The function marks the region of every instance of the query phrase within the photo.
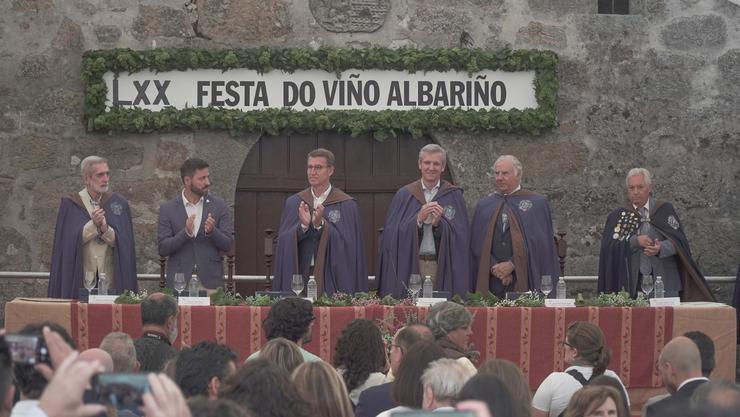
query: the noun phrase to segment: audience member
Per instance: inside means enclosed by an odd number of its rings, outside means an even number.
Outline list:
[[[114,372],[137,372],[139,368],[139,363],[137,359],[136,352],[132,338],[128,334],[121,332],[111,332],[103,338],[99,348],[105,351],[113,358],[113,366]]]
[[[144,299],[141,305],[142,327],[142,337],[134,342],[137,359],[140,365],[140,370],[146,372],[158,372],[162,370],[165,362],[174,355],[176,351],[171,345],[177,337],[178,333],[177,302],[173,297],[162,293],[153,293]]]
[[[260,351],[260,358],[268,360],[279,367],[283,368],[290,374],[300,365],[304,362],[303,356],[300,349],[297,344],[282,337],[278,337],[267,342]]]
[[[314,361],[301,364],[292,374],[292,379],[301,396],[305,402],[309,404],[311,416],[332,417],[354,417],[353,407],[343,380],[332,366],[322,361]]]
[[[189,399],[188,404],[191,414],[198,417],[249,417],[256,416],[256,414],[252,414],[235,402],[231,400],[223,399],[218,399],[210,400],[203,396],[200,396]]]
[[[216,398],[219,387],[226,378],[236,371],[236,355],[227,346],[208,341],[203,341],[191,348],[185,349],[180,352],[175,367],[175,381],[187,398],[199,395],[204,395],[211,399]]]
[[[658,361],[658,369],[665,387],[671,395],[646,407],[645,413],[647,417],[673,416],[679,415],[689,409],[691,396],[697,388],[708,380],[702,374],[700,353],[695,343],[690,339],[684,336],[680,336],[673,339],[664,346]]]
[[[447,357],[460,361],[464,365],[473,371],[477,371],[473,362],[478,360],[480,355],[479,352],[472,350],[469,345],[469,338],[472,333],[471,327],[472,321],[472,316],[468,310],[462,305],[452,302],[442,302],[434,305],[430,308],[427,317],[427,324],[435,337],[437,343],[444,351]]]
[[[398,367],[398,372],[395,379],[392,383],[391,390],[391,395],[397,406],[378,414],[378,417],[389,417],[394,413],[401,411],[419,410],[422,408],[424,388],[422,384],[421,378],[431,362],[446,356],[444,351],[439,345],[434,342],[428,341],[420,341],[411,346]]]
[[[488,405],[485,401],[477,400],[464,400],[466,401],[461,401],[456,404],[456,410],[461,411],[466,411],[472,413],[474,417],[493,417]]]
[[[31,410],[37,407],[38,401],[47,385],[47,379],[32,365],[27,364],[15,363],[14,368],[15,382],[17,387],[20,391],[20,396],[21,400],[14,405],[11,413],[11,417],[20,417],[28,415]],[[63,327],[55,323],[46,322],[42,323],[30,324],[21,329],[18,333],[31,336],[43,337],[43,328],[48,327],[60,335],[70,348],[70,350],[75,348],[74,341]]]
[[[619,394],[620,401],[617,403],[619,407],[623,407],[625,415],[629,415],[630,408],[630,404],[629,395],[620,382],[616,379],[606,375],[599,375],[591,380],[589,383],[589,386],[609,386],[615,389]]]
[[[9,417],[13,404],[13,400],[15,392],[15,388],[13,384],[13,379],[12,374],[13,368],[13,364],[10,352],[6,343],[4,337],[0,337],[0,417]]]
[[[460,403],[472,400],[477,401],[482,401],[487,405],[486,410],[492,417],[513,416],[513,399],[509,390],[501,379],[494,375],[490,374],[476,374],[463,386],[458,395],[458,400]]]
[[[714,343],[710,337],[701,331],[689,331],[684,334],[684,336],[692,340],[696,345],[699,350],[700,354],[702,375],[708,378],[715,367],[715,347]]]
[[[334,364],[341,376],[349,393],[350,398],[353,404],[357,404],[361,392],[368,388],[385,382],[385,376],[383,372],[386,367],[386,361],[385,347],[380,330],[372,321],[364,319],[355,319],[346,326],[336,344]]]
[[[175,354],[165,361],[163,367],[161,371],[171,379],[174,381],[175,379],[175,373],[177,362],[179,355],[178,351],[173,353]]]
[[[714,380],[701,385],[695,391],[691,399],[691,404],[693,415],[700,417],[735,417],[740,416],[740,386],[732,382],[721,380]]]
[[[570,400],[564,415],[566,417],[605,417],[609,416],[620,417],[629,417],[627,410],[618,405],[623,400],[617,389],[607,385],[593,386],[589,385],[575,392]]]
[[[606,345],[603,333],[598,326],[587,322],[573,322],[567,329],[564,345],[565,362],[571,365],[563,372],[553,372],[542,382],[533,397],[532,404],[532,415],[536,417],[555,417],[559,415],[565,410],[572,395],[594,377],[603,374],[621,381],[616,373],[606,368],[610,359],[610,351]]]
[[[263,328],[267,339],[271,340],[278,337],[283,337],[297,344],[301,350],[304,361],[315,361],[322,360],[318,357],[302,348],[303,344],[310,342],[313,322],[315,318],[313,311],[313,306],[311,302],[302,298],[293,297],[280,300],[273,304],[263,323]],[[247,360],[256,359],[260,354],[260,350],[250,355]]]
[[[412,324],[402,328],[397,331],[391,344],[389,358],[391,371],[394,375],[398,373],[400,364],[412,345],[421,341],[433,341],[434,337],[428,327],[422,324]],[[392,382],[388,382],[365,390],[361,394],[355,412],[356,417],[374,417],[384,411],[392,408],[398,405],[393,399],[391,395]]]
[[[102,372],[114,372],[114,363],[112,358],[110,354],[103,350],[98,348],[92,348],[81,352],[78,356],[77,361],[84,361],[92,363],[95,362],[99,363],[102,368]]]
[[[232,400],[261,417],[315,417],[310,411],[307,403],[303,401],[295,385],[291,380],[289,374],[283,369],[275,366],[267,360],[259,358],[247,361],[238,371],[227,379],[219,390],[218,397]]]
[[[503,359],[489,359],[478,368],[478,373],[492,374],[500,378],[509,389],[513,399],[513,412],[512,417],[531,417],[531,405],[532,395],[528,384],[522,372],[513,362]]]
[[[449,411],[454,410],[453,403],[457,398],[459,392],[467,381],[475,374],[472,371],[453,359],[443,358],[430,363],[422,375],[421,380],[423,390],[422,409],[430,411]]]

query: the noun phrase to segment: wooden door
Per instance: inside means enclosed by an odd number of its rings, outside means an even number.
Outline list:
[[[263,136],[253,147],[247,156],[238,179],[235,202],[236,273],[244,275],[265,275],[265,229],[271,229],[277,232],[284,202],[287,197],[306,188],[306,156],[311,150],[321,147],[331,150],[335,154],[336,164],[331,183],[355,198],[358,203],[362,223],[368,273],[374,275],[378,255],[379,229],[383,226],[387,209],[396,191],[402,186],[420,178],[418,167],[418,151],[425,145],[432,142],[429,138],[414,139],[409,136],[402,136],[382,142],[374,141],[371,136],[351,137],[328,132],[315,135]],[[240,283],[236,289],[243,294],[251,294],[263,285]],[[443,177],[451,182],[449,167]]]

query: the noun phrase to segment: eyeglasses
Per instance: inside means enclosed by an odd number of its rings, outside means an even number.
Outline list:
[[[575,347],[566,341],[565,342],[564,340],[563,345],[571,348],[573,348]]]
[[[308,165],[307,167],[307,171],[312,172],[319,172],[323,170],[327,166],[319,165]]]

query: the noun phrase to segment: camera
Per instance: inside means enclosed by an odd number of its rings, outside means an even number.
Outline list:
[[[45,342],[42,336],[15,334],[6,334],[4,338],[12,357],[12,361],[15,363],[31,365],[42,363],[50,364],[49,353]]]
[[[93,376],[92,389],[96,403],[113,406],[117,408],[137,407],[143,405],[142,395],[150,390],[147,374],[143,373],[101,373]]]

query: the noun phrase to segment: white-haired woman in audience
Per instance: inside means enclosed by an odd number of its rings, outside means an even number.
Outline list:
[[[466,308],[459,304],[452,302],[442,302],[434,305],[430,308],[427,317],[427,324],[435,337],[436,343],[444,350],[446,357],[457,360],[470,369],[474,371],[476,370],[474,363],[480,358],[480,353],[471,349],[469,339],[472,333],[471,327],[473,318],[470,312]]]
[[[605,342],[604,334],[598,326],[588,322],[573,322],[567,329],[564,344],[565,362],[571,365],[563,372],[552,372],[541,384],[534,395],[532,402],[532,416],[537,417],[557,417],[565,410],[573,394],[595,377],[603,374],[616,379],[623,385],[617,374],[607,368],[610,358],[610,352]]]

